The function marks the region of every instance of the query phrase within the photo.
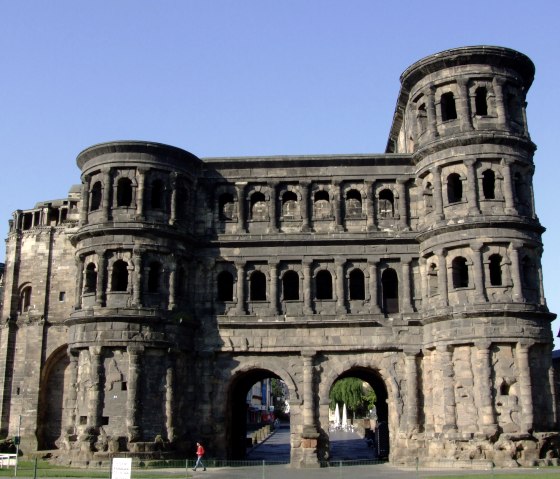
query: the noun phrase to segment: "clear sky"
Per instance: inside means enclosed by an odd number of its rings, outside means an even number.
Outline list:
[[[217,156],[289,154],[382,153],[385,148],[399,88],[399,75],[410,65],[424,56],[454,47],[486,44],[504,46],[526,53],[536,64],[536,78],[528,96],[528,119],[531,136],[538,147],[534,182],[537,212],[547,231],[544,236],[544,274],[546,294],[550,310],[560,313],[560,255],[553,252],[560,244],[560,225],[554,217],[560,202],[553,194],[560,190],[558,160],[560,60],[560,2],[554,0],[395,1],[357,0],[92,0],[0,0],[0,237],[6,238],[9,218],[14,210],[32,208],[36,202],[65,197],[71,185],[81,182],[75,159],[80,150],[99,142],[128,139],[156,141],[180,147],[202,157]],[[553,326],[556,335],[560,326],[557,320]],[[0,261],[6,256],[2,246]]]

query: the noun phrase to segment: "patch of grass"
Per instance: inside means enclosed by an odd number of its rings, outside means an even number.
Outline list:
[[[548,472],[542,473],[541,470],[536,470],[526,473],[498,473],[490,474],[492,473],[478,474],[456,474],[448,475],[426,476],[422,476],[422,479],[559,479],[559,472]]]

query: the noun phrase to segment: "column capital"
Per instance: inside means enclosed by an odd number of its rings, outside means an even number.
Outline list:
[[[478,341],[475,341],[475,347],[480,351],[484,351],[489,352],[492,344],[493,344],[492,341],[486,340],[482,340]]]
[[[407,358],[414,358],[421,354],[422,350],[420,348],[409,346],[411,347],[405,347],[403,348],[403,352]]]
[[[473,241],[472,243],[471,241],[470,247],[473,252],[480,252],[484,245],[481,241]]]
[[[521,350],[528,350],[533,346],[535,345],[535,341],[528,339],[522,339],[517,342],[517,348],[519,348]]]
[[[314,349],[309,348],[305,348],[301,350],[301,356],[305,359],[313,359],[317,353],[318,352]]]

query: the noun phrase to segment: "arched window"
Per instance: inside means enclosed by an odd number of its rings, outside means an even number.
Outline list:
[[[521,205],[525,205],[527,202],[526,192],[525,187],[525,183],[522,176],[519,172],[516,172],[513,177],[514,189],[514,194],[517,204]]]
[[[122,292],[127,291],[128,285],[128,264],[123,260],[117,260],[113,265],[112,269],[111,284],[111,291],[116,292]]]
[[[234,280],[233,275],[227,271],[223,271],[218,274],[217,279],[217,299],[220,301],[233,301],[233,292]]]
[[[91,191],[90,204],[90,211],[98,210],[101,206],[102,196],[102,186],[100,181],[98,181],[93,184]]]
[[[266,301],[266,278],[265,274],[260,271],[254,271],[250,277],[250,300],[255,301]]]
[[[469,275],[467,261],[464,257],[459,257],[454,258],[452,262],[452,279],[454,288],[464,288],[469,286]]]
[[[494,254],[489,257],[489,270],[490,284],[493,286],[502,286],[502,256],[498,254]]]
[[[86,267],[85,272],[85,276],[84,293],[94,293],[97,288],[97,269],[95,263],[91,262]]]
[[[430,263],[428,270],[428,284],[429,296],[438,295],[438,269],[436,263]]]
[[[424,201],[426,213],[433,211],[433,185],[429,182],[427,182],[426,185],[424,192]]]
[[[148,282],[148,293],[157,293],[160,291],[162,280],[162,265],[158,262],[155,261],[150,263],[149,267]]]
[[[132,202],[132,182],[129,178],[123,177],[118,180],[117,187],[117,207],[130,207]]]
[[[536,289],[536,270],[535,265],[533,261],[529,256],[525,256],[521,261],[522,273],[522,283],[524,288],[531,289]]]
[[[282,278],[283,300],[287,301],[292,300],[299,300],[299,277],[298,273],[292,270],[288,270],[290,271],[286,271]]]
[[[299,209],[298,205],[297,196],[294,192],[288,191],[283,194],[282,199],[282,216],[287,219],[295,218],[295,217],[299,216]]]
[[[314,199],[314,213],[315,217],[319,219],[331,217],[331,207],[329,199],[329,195],[327,191],[323,190],[318,190],[320,191],[315,192]]]
[[[361,195],[359,191],[355,189],[350,189],[346,194],[346,212],[347,216],[361,216],[362,212],[362,199]]]
[[[316,289],[316,299],[323,300],[332,299],[333,295],[332,286],[332,277],[331,273],[327,270],[320,270],[316,275],[315,281]]]
[[[427,127],[427,114],[426,107],[425,103],[423,103],[418,106],[417,117],[419,135],[421,135],[426,131]]]
[[[158,209],[160,210],[165,209],[165,187],[163,181],[159,179],[157,179],[152,182],[151,187],[151,193],[150,198],[151,202],[151,207],[154,209]]]
[[[19,313],[24,313],[30,310],[31,305],[32,289],[31,284],[21,289],[19,297],[19,302],[18,309]]]
[[[478,87],[475,92],[475,114],[480,116],[484,116],[488,115],[487,88],[485,87]]]
[[[179,186],[177,189],[177,217],[180,219],[184,219],[188,218],[189,214],[189,192],[187,188],[183,186]]]
[[[365,300],[365,279],[363,271],[357,268],[351,271],[349,275],[349,300]]]
[[[457,114],[454,96],[453,92],[448,92],[441,95],[441,117],[444,122],[449,120],[453,120],[457,118]]]
[[[482,175],[482,180],[483,194],[485,199],[495,199],[495,174],[493,170],[485,170]]]
[[[231,220],[234,218],[235,206],[233,195],[230,193],[225,193],[219,196],[219,210],[220,218],[224,220]]]
[[[185,297],[186,293],[186,288],[187,282],[186,271],[184,267],[180,266],[176,272],[176,293],[177,297],[181,298]]]
[[[447,178],[447,189],[448,203],[451,204],[463,201],[462,200],[463,192],[462,182],[460,176],[456,173],[451,173]]]
[[[388,268],[383,271],[381,278],[382,288],[382,304],[384,313],[395,313],[399,312],[398,282],[398,277],[396,272],[393,268]]]
[[[394,196],[391,190],[387,189],[383,189],[379,194],[379,218],[394,218]]]
[[[267,206],[266,199],[264,194],[260,192],[256,192],[251,195],[250,200],[250,207],[251,219],[256,220],[265,220],[267,217]]]

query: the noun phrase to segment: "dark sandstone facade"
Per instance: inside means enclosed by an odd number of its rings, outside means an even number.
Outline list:
[[[534,144],[529,139],[524,102],[535,68],[526,56],[508,49],[487,46],[452,49],[420,60],[403,73],[386,154],[221,158],[200,158],[175,147],[139,141],[112,142],[89,147],[77,157],[83,185],[71,189],[67,199],[40,203],[33,209],[15,211],[7,242],[0,349],[0,435],[15,436],[20,415],[23,452],[53,449],[68,460],[101,460],[120,450],[139,455],[186,454],[196,440],[205,440],[210,456],[240,458],[244,453],[245,393],[256,380],[272,376],[284,379],[290,392],[292,465],[312,466],[328,457],[328,391],[340,377],[355,376],[369,382],[377,391],[379,420],[388,425],[387,445],[392,463],[480,460],[503,465],[532,464],[557,458],[558,409],[551,358],[553,314],[546,307],[541,276],[542,228],[534,210],[532,186]]]

